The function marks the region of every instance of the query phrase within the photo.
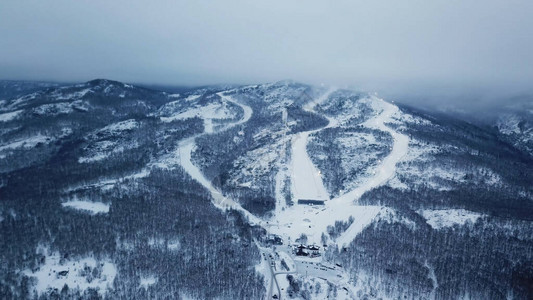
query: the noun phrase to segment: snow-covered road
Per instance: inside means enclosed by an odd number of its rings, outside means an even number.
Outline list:
[[[229,198],[224,196],[221,192],[214,187],[212,183],[208,180],[197,166],[192,163],[191,156],[192,151],[197,147],[195,141],[197,137],[209,133],[204,131],[204,133],[196,136],[191,137],[181,141],[178,145],[179,160],[180,164],[189,175],[203,186],[210,192],[213,199],[213,204],[217,207],[223,210],[230,208],[240,211],[247,217],[250,222],[258,225],[263,224],[263,221],[246,210],[240,204]],[[244,113],[242,118],[236,122],[228,125],[218,132],[224,131],[235,126],[245,123],[252,117],[252,110],[250,107],[235,101],[229,96],[224,95],[222,91],[216,94],[226,101],[231,102],[239,106],[243,109]]]

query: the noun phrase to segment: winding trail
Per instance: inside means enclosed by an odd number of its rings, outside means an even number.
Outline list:
[[[369,179],[364,183],[355,189],[340,196],[332,200],[338,205],[343,205],[350,204],[360,199],[363,194],[386,183],[396,175],[396,165],[401,159],[407,155],[409,141],[409,137],[394,130],[385,125],[387,121],[391,120],[392,116],[399,111],[398,107],[381,99],[374,99],[382,106],[383,110],[378,116],[367,121],[363,125],[367,127],[377,129],[381,131],[388,132],[393,138],[393,146],[391,151],[387,157],[382,160],[380,165],[377,166],[374,176]],[[336,241],[338,245],[343,246],[348,244],[355,239],[356,235],[362,230],[360,223],[354,222]]]
[[[222,194],[203,174],[201,170],[191,162],[191,154],[196,147],[195,138],[210,133],[205,131],[201,134],[191,137],[179,142],[177,150],[180,160],[180,164],[191,177],[197,181],[210,192],[215,206],[222,210],[230,208],[240,211],[247,217],[250,223],[261,226],[271,233],[279,234],[292,243],[304,232],[308,238],[308,243],[322,244],[321,235],[327,232],[327,227],[335,224],[335,221],[345,221],[353,216],[354,222],[335,241],[337,245],[343,247],[351,243],[360,232],[375,219],[384,208],[380,206],[361,206],[356,203],[364,193],[384,184],[395,175],[397,163],[406,155],[408,150],[409,138],[385,125],[399,109],[395,105],[388,103],[381,99],[373,98],[372,103],[377,111],[382,110],[379,114],[361,125],[389,133],[393,138],[393,147],[388,156],[381,161],[372,177],[356,188],[340,196],[325,202],[324,206],[293,205],[280,210],[276,209],[275,214],[270,223],[264,221],[250,213],[238,203]],[[309,135],[324,129],[338,126],[338,121],[328,117],[329,124],[321,128],[296,134],[292,139],[292,151],[293,158],[289,167],[293,196],[299,198],[328,200],[329,195],[322,182],[321,173],[312,162],[306,149]],[[246,122],[251,118],[253,112],[250,107],[237,102],[222,92],[216,93],[224,100],[240,106],[244,112],[243,118],[217,131],[222,132]],[[313,107],[327,99],[336,89],[330,89],[320,97],[304,106],[304,110],[315,113]],[[356,290],[351,284],[349,274],[342,270],[342,285],[346,285],[350,296],[354,299]],[[277,273],[270,267],[271,279],[267,294],[272,295],[273,285],[277,286],[279,297],[281,293],[276,277]],[[282,182],[283,173],[279,173],[279,177],[275,182]],[[271,266],[272,261],[268,260]]]
[[[364,193],[384,184],[396,174],[396,164],[406,155],[408,150],[409,138],[405,135],[397,132],[385,125],[398,110],[398,107],[381,99],[377,99],[383,107],[382,113],[362,124],[364,126],[370,128],[377,129],[381,131],[388,132],[393,138],[393,148],[387,157],[382,160],[381,164],[377,166],[376,171],[374,176],[358,187],[334,199],[334,200],[342,202],[351,202],[360,198]]]
[[[374,109],[382,112],[361,125],[389,133],[393,138],[393,147],[388,156],[381,161],[372,177],[356,188],[325,203],[323,207],[300,205],[294,205],[285,209],[275,216],[275,222],[270,224],[270,230],[293,241],[303,233],[307,235],[309,243],[322,244],[321,234],[327,232],[327,227],[335,224],[335,221],[346,221],[352,216],[355,221],[336,239],[336,243],[341,247],[348,244],[369,224],[373,221],[384,208],[380,206],[365,206],[357,205],[357,201],[364,193],[384,184],[395,175],[397,163],[407,154],[409,139],[406,135],[399,133],[385,125],[399,109],[394,105],[377,98],[371,98]],[[319,131],[329,127],[333,127],[338,125],[335,120],[330,120],[328,126],[308,132],[302,133],[305,138],[311,133]],[[308,105],[307,110],[312,111],[313,106],[327,98],[332,91]],[[320,195],[312,188],[308,187],[308,193],[316,196]],[[313,182],[306,181],[309,186]],[[301,194],[298,190],[295,196]]]
[[[209,132],[204,131],[204,133],[185,139],[179,142],[177,151],[179,152],[180,164],[189,175],[203,186],[210,192],[213,199],[213,204],[218,208],[223,210],[230,208],[242,212],[248,219],[251,223],[261,225],[265,224],[262,220],[252,214],[232,199],[225,196],[218,190],[213,185],[204,175],[198,167],[192,163],[191,156],[192,151],[196,148],[196,138],[209,133]],[[217,132],[222,132],[231,128],[247,122],[251,117],[253,112],[250,107],[235,101],[229,96],[224,95],[222,91],[216,94],[224,100],[235,104],[239,106],[243,109],[244,113],[243,117],[236,122],[228,125]]]

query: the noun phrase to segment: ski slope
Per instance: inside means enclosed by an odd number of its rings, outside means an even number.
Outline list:
[[[180,164],[189,175],[207,189],[210,193],[213,199],[213,204],[220,209],[224,210],[231,208],[242,212],[247,217],[250,222],[257,224],[261,224],[264,222],[252,214],[242,207],[240,204],[229,198],[224,196],[221,192],[214,187],[212,183],[208,180],[197,166],[192,163],[191,156],[192,151],[197,147],[195,142],[196,138],[202,135],[210,133],[210,131],[204,131],[204,133],[181,141],[178,145],[177,153],[178,152]],[[226,101],[231,102],[239,106],[243,109],[244,113],[242,118],[236,122],[228,125],[218,132],[223,131],[246,122],[251,118],[253,112],[250,107],[239,103],[235,101],[229,96],[224,95],[222,91],[216,94]]]
[[[310,132],[305,132],[301,133],[298,133],[292,140],[291,182],[292,184],[291,189],[294,199],[309,199],[328,200],[329,196],[328,193],[323,184],[320,171],[315,166],[312,162],[306,150],[308,139]]]
[[[376,129],[387,132],[393,137],[393,146],[389,155],[382,160],[381,164],[377,166],[374,176],[370,178],[361,185],[353,190],[342,195],[332,201],[336,205],[343,206],[352,204],[360,198],[365,193],[375,188],[385,184],[389,180],[395,176],[397,163],[408,154],[409,137],[394,130],[386,126],[385,123],[390,122],[393,115],[399,111],[398,107],[385,101],[374,97],[373,102],[374,109],[381,109],[382,113],[364,123],[363,126]],[[343,246],[347,245],[354,240],[358,233],[362,231],[367,226],[361,226],[357,219],[336,241],[339,246]],[[369,225],[373,218],[369,218],[369,215],[365,216]],[[380,212],[374,209],[370,215],[375,213],[374,218]],[[357,210],[355,205],[354,212]]]
[[[342,248],[352,242],[360,232],[383,213],[387,209],[380,206],[363,206],[357,205],[357,201],[364,193],[384,184],[395,175],[397,163],[407,154],[409,141],[408,137],[384,125],[392,121],[392,116],[398,112],[398,107],[376,98],[370,98],[374,111],[381,112],[361,125],[387,132],[393,137],[393,146],[389,155],[377,166],[373,176],[356,188],[334,199],[329,200],[329,194],[323,184],[321,174],[310,158],[307,152],[307,145],[310,135],[323,129],[338,126],[337,120],[330,118],[328,125],[322,128],[295,134],[291,140],[292,157],[285,172],[281,167],[279,172],[276,176],[276,198],[279,205],[281,197],[281,185],[285,176],[291,176],[292,195],[294,199],[314,199],[327,200],[323,206],[294,205],[290,206],[276,207],[275,213],[269,222],[265,222],[253,215],[232,199],[226,197],[206,178],[202,172],[191,160],[191,154],[196,147],[195,139],[199,136],[211,133],[211,127],[201,134],[184,140],[178,144],[177,153],[181,165],[189,175],[207,189],[212,196],[214,205],[221,209],[231,208],[240,211],[248,218],[250,222],[266,228],[268,232],[280,235],[290,244],[295,243],[302,233],[306,235],[308,244],[322,244],[322,234],[327,233],[328,227],[334,225],[336,221],[346,222],[352,217],[353,221],[346,230],[334,242]],[[217,132],[223,131],[246,122],[251,118],[253,112],[251,108],[235,101],[230,97],[221,92],[217,94],[225,101],[231,102],[241,107],[245,113],[241,119],[222,128]],[[330,89],[320,97],[305,106],[305,110],[312,112],[314,106],[326,100],[336,89]],[[341,272],[341,281],[336,284],[347,287],[350,297],[354,297],[354,288],[349,282],[349,276]],[[272,293],[272,283],[277,282],[274,275],[271,279],[269,292]]]
[[[334,241],[341,247],[347,245],[385,209],[380,206],[364,206],[356,205],[357,201],[364,193],[384,184],[395,175],[397,163],[407,154],[409,141],[408,137],[389,128],[385,124],[392,121],[392,116],[398,111],[398,107],[377,98],[370,98],[372,104],[375,111],[382,111],[378,115],[361,125],[376,129],[390,133],[394,142],[390,153],[376,168],[374,175],[356,188],[336,198],[325,202],[325,206],[294,205],[285,209],[275,216],[274,221],[270,225],[270,230],[274,233],[279,234],[293,243],[301,234],[306,234],[309,243],[322,244],[321,233],[327,233],[327,226],[333,226],[337,220],[345,222],[352,216],[355,221]],[[307,187],[312,191],[305,195],[320,196],[312,187]],[[301,195],[299,190],[294,194]],[[304,185],[296,188],[303,189]],[[330,122],[330,126],[335,126]]]
[[[336,201],[344,203],[351,203],[355,200],[359,199],[364,193],[384,184],[395,175],[396,169],[396,165],[407,153],[408,149],[409,139],[407,136],[397,132],[386,126],[385,123],[392,121],[392,116],[399,111],[398,107],[392,104],[388,103],[381,99],[374,98],[372,104],[373,102],[374,109],[381,109],[382,113],[364,123],[363,126],[370,128],[377,129],[381,131],[388,132],[392,136],[394,141],[392,150],[388,156],[382,160],[381,164],[377,166],[374,176],[370,178],[360,186],[334,199]]]
[[[307,147],[309,135],[324,129],[324,128],[297,133],[293,138],[292,143],[291,180],[291,189],[294,199],[304,199],[329,200],[329,194],[324,186],[320,172],[313,163],[307,152]],[[303,107],[304,110],[314,113],[313,108],[327,99],[336,89],[331,88],[321,96]],[[328,125],[328,126],[334,124],[331,120]]]

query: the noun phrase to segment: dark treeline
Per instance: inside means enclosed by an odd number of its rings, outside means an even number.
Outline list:
[[[261,299],[264,294],[263,279],[256,274],[254,267],[259,261],[259,253],[252,239],[252,232],[258,232],[249,226],[239,213],[232,211],[223,212],[212,206],[209,194],[181,169],[164,170],[152,168],[148,176],[140,179],[123,179],[144,168],[156,158],[173,151],[180,140],[203,131],[202,119],[195,118],[164,123],[148,115],[160,105],[171,100],[159,92],[128,87],[119,83],[100,80],[76,87],[46,90],[26,107],[22,120],[13,120],[10,125],[19,122],[22,126],[1,138],[11,140],[40,133],[56,137],[66,125],[73,132],[50,143],[8,153],[9,160],[1,160],[5,169],[0,175],[0,260],[4,262],[0,267],[0,299],[118,299],[141,299],[154,298],[179,299],[183,297],[206,299],[222,298],[241,299]],[[108,292],[89,289],[82,291],[68,286],[39,295],[33,295],[34,278],[26,275],[23,271],[38,270],[47,260],[38,247],[43,247],[67,260],[75,260],[86,257],[111,261],[117,269],[117,276]],[[35,107],[58,98],[53,93],[75,93],[88,88],[95,90],[82,98],[88,102],[89,111],[75,110],[63,115],[25,115]],[[73,197],[110,204],[109,213],[93,215],[61,206],[62,202]],[[108,141],[117,145],[132,144],[137,145],[118,152],[108,151],[105,158],[87,163],[78,163],[79,157],[94,153],[94,143]],[[106,133],[98,130],[108,125],[128,119],[134,119],[139,126],[117,133]],[[141,276],[155,276],[156,282],[145,289],[140,287]],[[102,272],[97,268],[79,271],[88,281]],[[99,181],[120,179],[116,185],[101,190]]]
[[[533,294],[533,266],[531,262],[533,255],[533,237],[530,232],[529,223],[509,220],[484,218],[461,227],[457,226],[435,230],[430,227],[419,217],[411,216],[416,222],[416,230],[400,222],[392,223],[382,220],[366,228],[347,248],[332,250],[328,254],[330,258],[341,262],[345,268],[349,269],[356,280],[362,274],[373,277],[377,287],[389,296],[404,296],[408,298],[427,298],[433,291],[437,299],[446,299],[459,298],[466,295],[478,299],[501,299],[510,296],[516,299],[529,299]],[[436,284],[433,280],[431,272],[435,272]]]
[[[286,124],[282,122],[282,111],[286,109],[288,114],[287,122],[288,134],[314,129],[327,125],[327,120],[315,114],[304,111],[301,106],[312,100],[311,95],[315,92],[308,86],[295,83],[281,82],[271,85],[246,87],[237,89],[228,93],[235,99],[253,108],[253,113],[249,121],[225,131],[207,135],[197,138],[197,148],[193,155],[193,160],[214,184],[219,187],[227,194],[234,198],[239,199],[244,208],[254,213],[262,215],[274,209],[275,201],[274,197],[275,181],[275,175],[278,171],[276,165],[272,163],[268,172],[253,177],[254,187],[235,186],[232,181],[236,175],[240,175],[243,166],[236,163],[237,159],[245,156],[247,152],[274,144],[279,141]],[[276,150],[280,160],[286,158],[281,155],[282,146]]]

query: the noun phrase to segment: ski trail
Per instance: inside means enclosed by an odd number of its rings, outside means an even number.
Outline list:
[[[352,202],[359,199],[364,193],[384,184],[395,175],[396,169],[396,163],[400,161],[407,153],[408,149],[409,139],[406,135],[398,133],[385,125],[385,122],[391,119],[392,115],[399,110],[397,106],[388,103],[381,99],[377,99],[383,104],[384,109],[382,113],[376,117],[369,120],[362,125],[365,126],[387,132],[394,138],[393,147],[390,153],[386,158],[382,160],[381,164],[377,166],[375,175],[367,181],[358,187],[334,199],[334,200],[342,202]]]
[[[222,210],[230,208],[242,212],[248,219],[252,223],[261,224],[264,222],[245,209],[238,203],[233,200],[225,196],[213,186],[213,184],[207,179],[199,168],[192,163],[191,156],[192,151],[194,150],[196,146],[195,139],[200,136],[207,134],[208,132],[204,130],[204,133],[185,139],[178,143],[178,151],[180,159],[180,164],[189,175],[203,186],[210,192],[213,199],[213,204],[218,208]],[[244,113],[243,117],[238,121],[227,126],[217,132],[221,132],[246,122],[251,118],[253,111],[250,107],[239,103],[234,100],[229,96],[223,95],[224,92],[220,92],[216,94],[224,100],[235,104],[239,106],[243,109]]]
[[[407,153],[408,149],[409,139],[406,135],[399,133],[384,124],[391,119],[392,115],[399,111],[398,107],[381,99],[376,99],[383,109],[382,113],[376,117],[369,120],[362,125],[387,132],[393,137],[393,146],[390,154],[376,167],[375,175],[358,187],[332,200],[337,203],[348,204],[352,204],[359,199],[364,193],[384,184],[396,174],[396,165]],[[354,222],[342,235],[337,238],[337,244],[343,246],[350,243],[362,229],[358,229],[357,222]]]
[[[224,131],[232,127],[248,122],[248,121],[251,117],[253,113],[253,112],[252,108],[246,105],[240,103],[234,100],[229,96],[222,94],[225,92],[220,92],[216,94],[224,100],[232,103],[239,106],[243,109],[244,113],[243,117],[238,121],[234,123],[227,126],[227,127],[219,131]]]
[[[316,167],[309,156],[307,150],[308,139],[310,134],[323,130],[326,126],[318,129],[297,133],[292,140],[292,149],[291,172],[292,175],[291,186],[293,197],[297,199],[310,199],[329,200],[329,194],[323,184],[321,173]],[[307,104],[302,108],[309,112],[315,113],[313,109],[316,105],[326,100],[336,89],[335,88],[331,88],[314,101]],[[335,123],[330,120],[327,126],[332,126]]]

